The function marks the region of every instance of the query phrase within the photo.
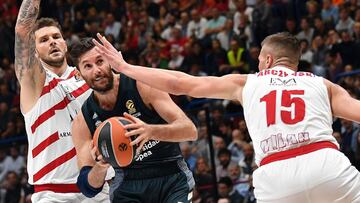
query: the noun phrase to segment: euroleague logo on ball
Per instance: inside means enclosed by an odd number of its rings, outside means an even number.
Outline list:
[[[128,144],[123,143],[119,144],[118,149],[121,151],[126,151],[127,149],[127,145]]]

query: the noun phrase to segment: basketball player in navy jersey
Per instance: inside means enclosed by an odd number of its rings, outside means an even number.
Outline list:
[[[95,45],[90,38],[84,38],[70,46],[70,56],[79,69],[82,76],[86,82],[94,91],[84,104],[81,111],[75,119],[72,130],[74,143],[78,157],[78,164],[81,171],[77,181],[82,193],[89,197],[93,196],[100,192],[103,185],[106,172],[109,164],[103,162],[102,157],[95,154],[96,148],[92,144],[92,136],[100,123],[108,118],[116,116],[124,116],[135,122],[127,126],[133,130],[127,136],[139,135],[131,144],[138,146],[138,154],[133,163],[127,167],[115,169],[116,175],[110,186],[110,199],[114,202],[169,202],[190,202],[194,185],[194,179],[181,154],[178,142],[196,140],[197,134],[195,126],[179,107],[173,102],[168,94],[136,81],[122,74],[114,74],[107,60],[95,50]]]

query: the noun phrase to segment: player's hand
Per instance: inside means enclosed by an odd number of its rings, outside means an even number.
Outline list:
[[[97,52],[103,56],[107,59],[109,63],[112,68],[113,69],[118,72],[121,72],[123,66],[127,65],[127,64],[123,58],[121,52],[118,51],[105,37],[98,33],[97,32],[97,37],[100,41],[101,42],[100,44],[97,40],[93,39],[93,41],[96,46],[95,48]]]
[[[137,136],[136,139],[131,142],[130,145],[137,145],[137,154],[139,154],[144,144],[148,141],[149,141],[152,131],[151,125],[149,125],[137,118],[127,113],[124,113],[124,117],[131,120],[134,123],[129,124],[125,126],[125,130],[126,129],[130,131],[126,133],[125,134],[126,137]]]
[[[91,155],[96,164],[99,166],[108,169],[106,168],[110,167],[110,164],[109,164],[104,160],[102,155],[98,154],[98,149],[96,145],[95,147],[92,140],[90,144],[91,151]]]

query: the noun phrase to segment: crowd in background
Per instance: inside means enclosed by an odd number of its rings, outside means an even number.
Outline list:
[[[360,99],[360,0],[198,0],[48,0],[41,3],[41,16],[52,17],[59,21],[63,29],[63,35],[68,43],[85,36],[94,37],[97,32],[103,33],[116,48],[122,51],[124,57],[129,63],[158,68],[176,70],[199,76],[211,75],[218,76],[231,73],[252,73],[257,71],[258,57],[261,47],[261,42],[267,35],[285,30],[298,37],[301,42],[302,52],[299,70],[309,71],[337,83],[345,88],[354,98]],[[254,161],[254,152],[243,116],[241,107],[237,102],[214,100],[195,100],[186,96],[172,97],[189,115],[197,125],[199,137],[197,141],[180,144],[183,154],[196,179],[196,187],[194,191],[193,202],[256,202],[253,192],[251,175],[256,168]],[[27,150],[25,126],[19,103],[19,89],[14,70],[14,31],[20,0],[0,0],[0,203],[28,202],[33,189],[27,184],[26,159]],[[333,127],[335,137],[340,144],[341,149],[355,166],[360,170],[360,129],[359,124],[336,118]],[[213,144],[215,167],[211,161],[209,143],[209,135]],[[208,118],[205,108],[211,112]],[[213,178],[213,170],[217,172]]]

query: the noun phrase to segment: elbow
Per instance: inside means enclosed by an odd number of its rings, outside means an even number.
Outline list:
[[[171,79],[169,82],[169,89],[171,90],[168,92],[174,95],[181,95],[183,94],[181,84],[181,82],[179,78],[175,78],[177,79]]]
[[[16,25],[15,28],[15,33],[16,35],[15,36],[22,38],[20,39],[25,39],[29,34],[26,27],[22,25]]]
[[[187,141],[196,141],[198,139],[198,135],[196,126],[190,121],[191,125],[190,123],[191,126],[189,128],[189,140]]]
[[[172,79],[169,83],[170,91],[168,92],[174,95],[185,95],[189,94],[190,91],[187,89],[188,85],[189,84],[190,84],[186,78],[183,78],[179,77],[181,78]]]

